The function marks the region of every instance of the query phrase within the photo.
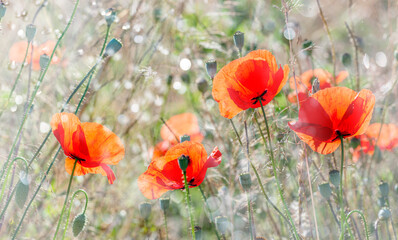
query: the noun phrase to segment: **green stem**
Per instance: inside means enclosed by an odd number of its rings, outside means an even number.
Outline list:
[[[271,159],[273,171],[280,197],[284,206],[286,214],[291,224],[291,228],[293,229],[293,233],[295,237],[295,239],[300,239],[299,235],[297,231],[289,210],[283,195],[283,191],[280,184],[277,174],[276,165],[274,158],[272,144],[270,134],[270,132],[266,116],[263,104],[261,98],[258,98],[260,103],[264,119],[265,120],[267,133],[269,146],[269,151],[271,155]]]
[[[76,195],[80,192],[82,192],[85,196],[86,199],[84,208],[82,214],[85,214],[87,208],[88,202],[88,196],[86,192],[82,189],[78,189],[80,190],[75,191],[73,195],[72,196],[71,201],[69,207],[68,213],[66,219],[66,223],[65,228],[64,230],[62,239],[66,238],[65,237],[69,222],[70,212],[71,212],[72,204]]]
[[[341,240],[344,238],[345,228],[346,217],[344,209],[343,196],[343,178],[344,158],[344,146],[343,137],[344,136],[340,135],[339,136],[341,143],[341,156],[340,173],[339,194],[340,214],[341,233],[339,239]]]
[[[362,212],[358,210],[354,210],[350,211],[347,215],[347,219],[351,217],[350,216],[354,213],[356,213],[360,215],[362,219],[364,226],[365,232],[365,236],[367,240],[369,240],[369,233],[366,220]],[[347,221],[346,219],[346,222],[348,225]]]
[[[54,235],[53,240],[56,239],[59,228],[61,224],[64,211],[66,207],[67,201],[68,203],[68,198],[72,182],[76,165],[78,161],[77,159],[76,159],[73,167],[69,182],[66,194],[65,199],[61,213],[61,215],[60,215],[56,230]]]
[[[186,171],[183,171],[184,178],[184,182],[186,193],[186,204],[187,204],[190,221],[192,236],[192,240],[195,240],[195,228],[193,219],[193,215],[191,211],[192,211],[191,204],[191,200],[190,195],[189,188],[186,175]]]
[[[240,135],[239,134],[232,120],[233,119],[229,119],[231,124],[232,125],[236,135],[241,146],[243,147],[243,146]]]
[[[105,37],[104,42],[101,49],[100,54],[100,56],[102,56],[105,49],[106,45],[109,35],[111,25],[107,25],[107,28]]]
[[[248,215],[249,225],[250,236],[251,238],[249,239],[253,240],[254,239],[253,236],[253,230],[252,223],[251,218],[252,220],[251,211],[250,197],[248,192],[246,192],[247,204]]]
[[[166,211],[163,211],[164,217],[165,232],[166,234],[166,240],[168,240],[168,231],[167,222],[167,218]]]
[[[214,224],[213,217],[209,206],[207,200],[207,199],[202,188],[201,189],[201,185],[198,186],[198,187],[201,193],[203,200],[205,203],[206,208],[209,214],[210,222],[213,226]],[[218,240],[220,240],[220,237],[217,231],[215,225],[214,227],[215,233],[217,237]]]
[[[5,177],[0,196],[0,200],[1,202],[5,189],[6,184],[7,186],[7,182],[11,169],[11,168],[13,164],[16,160],[23,160],[24,164],[25,162],[26,170],[26,175],[28,172],[28,164],[26,160],[27,159],[25,159],[21,157],[17,157],[15,158],[14,158],[8,167],[7,173]]]

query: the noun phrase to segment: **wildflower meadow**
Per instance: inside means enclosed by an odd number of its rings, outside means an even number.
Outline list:
[[[397,163],[398,131],[397,109],[398,27],[398,2],[393,0],[245,0],[166,0],[113,0],[61,1],[47,0],[23,1],[0,0],[0,224],[0,239],[39,239],[228,240],[329,240],[397,240],[398,216],[398,167]]]

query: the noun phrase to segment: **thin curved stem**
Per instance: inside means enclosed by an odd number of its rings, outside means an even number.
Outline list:
[[[84,208],[82,214],[85,214],[87,208],[88,202],[88,196],[86,192],[82,189],[78,189],[80,190],[75,191],[73,195],[72,196],[71,201],[69,207],[68,213],[66,219],[66,224],[64,230],[62,239],[66,238],[65,237],[69,222],[70,212],[71,212],[72,204],[76,195],[80,192],[82,192],[85,196],[86,199]]]
[[[369,240],[369,233],[366,220],[362,212],[358,210],[353,210],[351,211],[347,214],[346,224],[347,223],[348,225],[347,220],[348,219],[349,219],[352,214],[355,213],[359,214],[362,219],[364,226],[365,232],[365,236],[367,240]]]
[[[5,188],[6,184],[7,186],[7,181],[11,170],[11,166],[12,167],[14,162],[17,160],[21,160],[25,163],[26,171],[27,174],[28,170],[28,164],[25,158],[21,157],[15,157],[12,161],[8,167],[7,173],[5,177],[0,196],[0,201],[1,201],[4,194]]]
[[[263,104],[261,98],[258,98],[258,99],[260,103],[263,115],[266,125],[268,139],[270,155],[271,156],[271,160],[273,171],[280,197],[284,206],[286,215],[287,215],[289,220],[291,224],[291,228],[292,228],[295,239],[300,239],[300,238],[289,210],[283,195],[283,191],[280,184],[277,173],[275,160],[274,157],[272,148],[272,144],[270,134],[270,132],[265,112]]]
[[[73,167],[69,182],[66,194],[65,199],[61,213],[61,215],[60,215],[56,230],[54,235],[53,240],[56,239],[59,228],[61,224],[64,211],[66,207],[67,201],[68,203],[68,198],[70,191],[71,186],[73,178],[76,165],[78,161],[77,159],[76,159]]]
[[[194,223],[192,210],[191,205],[191,200],[190,195],[189,188],[186,175],[186,171],[183,171],[184,178],[184,182],[186,194],[186,202],[188,210],[190,220],[191,230],[192,240],[195,240],[195,228]]]

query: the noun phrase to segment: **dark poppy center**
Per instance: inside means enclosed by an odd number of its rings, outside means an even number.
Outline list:
[[[78,161],[80,165],[81,164],[83,164],[81,163],[87,161],[84,159],[82,159],[71,154],[70,158],[71,157],[73,159]]]
[[[261,98],[261,101],[265,101],[264,97],[268,90],[266,90],[258,96],[251,99],[251,101],[253,101],[252,105],[253,104],[259,103],[258,102]]]
[[[340,136],[344,138],[349,136],[352,134],[348,133],[342,133],[338,130],[335,131],[335,132],[337,136],[331,141],[333,142],[339,139],[340,137]]]

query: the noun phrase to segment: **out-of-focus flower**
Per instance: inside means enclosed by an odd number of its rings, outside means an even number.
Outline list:
[[[185,141],[174,146],[169,149],[164,157],[153,159],[148,168],[138,179],[138,186],[143,195],[149,199],[157,199],[169,190],[184,189],[184,180],[182,171],[179,166],[178,159],[183,155],[189,158],[188,166],[186,170],[187,180],[189,187],[192,188],[200,185],[204,179],[207,169],[209,168],[218,166],[221,162],[222,155],[216,146],[208,158],[205,149],[201,143],[189,141]]]
[[[260,107],[260,99],[264,106],[269,103],[280,91],[287,81],[289,71],[289,67],[286,65],[282,68],[277,65],[275,58],[268,50],[257,50],[251,52],[244,57],[234,60],[222,68],[216,75],[213,82],[212,94],[215,100],[219,103],[220,114],[226,118],[231,119],[240,112],[249,108],[256,108]]]
[[[71,174],[76,161],[77,161],[74,172],[74,176],[80,176],[88,173],[101,174],[107,177],[110,184],[112,184],[116,178],[112,170],[108,165],[116,165],[124,157],[125,149],[120,139],[111,131],[102,125],[97,123],[93,123],[89,122],[81,123],[77,116],[71,113],[57,113],[52,117],[51,124],[53,133],[63,149],[66,156],[65,165],[66,171]]]
[[[339,137],[347,138],[363,134],[366,130],[371,119],[375,102],[375,98],[372,92],[368,90],[362,90],[358,93],[350,89],[343,87],[332,87],[320,91],[316,93],[303,102],[299,111],[299,120],[296,122],[290,122],[289,127],[306,143],[315,151],[325,155],[333,152],[337,149],[341,142]]]

